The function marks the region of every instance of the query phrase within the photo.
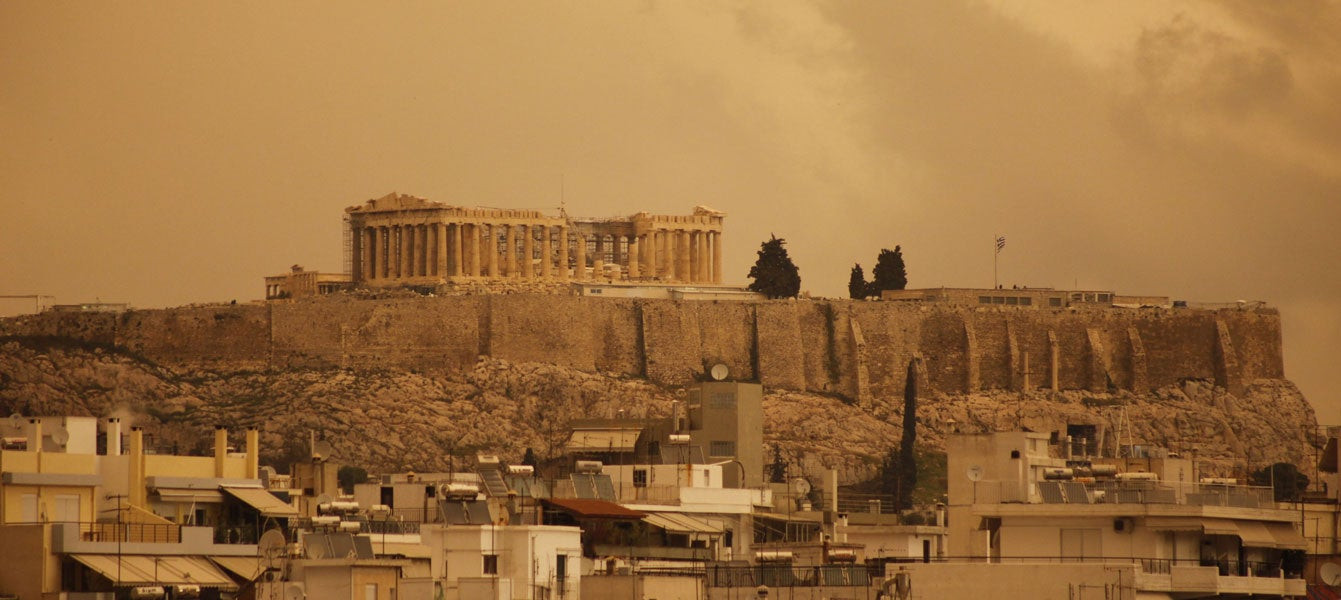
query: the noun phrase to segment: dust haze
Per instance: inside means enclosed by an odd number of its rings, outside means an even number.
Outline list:
[[[1341,245],[1335,230],[1341,223],[1341,7],[1335,2],[935,2],[892,3],[555,3],[500,7],[488,2],[371,7],[341,3],[117,4],[14,2],[0,3],[0,173],[6,234],[0,237],[0,294],[51,293],[60,303],[100,299],[150,307],[261,297],[261,277],[297,264],[330,272],[341,268],[341,209],[395,190],[455,204],[539,209],[594,216],[650,211],[682,214],[698,203],[728,212],[725,270],[741,283],[761,240],[784,236],[811,294],[841,297],[853,262],[869,268],[880,248],[903,245],[911,287],[992,285],[992,239],[1007,236],[1000,266],[1002,284],[1105,289],[1202,301],[1267,300],[1283,312],[1287,375],[1310,397],[1323,423],[1341,423],[1341,390],[1332,359],[1341,344]],[[0,308],[11,315],[29,306],[11,301]]]

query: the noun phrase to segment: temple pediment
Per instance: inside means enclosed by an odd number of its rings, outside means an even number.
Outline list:
[[[365,212],[421,209],[432,208],[448,208],[448,205],[441,203],[410,195],[393,192],[382,197],[368,200],[363,204],[347,208],[345,212]]]

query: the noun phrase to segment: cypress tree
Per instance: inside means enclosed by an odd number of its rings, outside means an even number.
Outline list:
[[[859,263],[853,265],[848,285],[849,297],[853,299],[860,299],[865,298],[870,284],[865,280],[864,271]]]
[[[880,253],[876,264],[872,271],[873,280],[869,287],[868,295],[878,295],[885,290],[901,290],[906,288],[907,282],[906,270],[901,251],[901,246],[896,245],[895,250],[882,249]]]
[[[789,257],[785,248],[785,240],[771,235],[771,239],[762,243],[755,265],[751,267],[748,277],[754,280],[747,289],[766,295],[770,298],[796,297],[800,290],[799,270]]]

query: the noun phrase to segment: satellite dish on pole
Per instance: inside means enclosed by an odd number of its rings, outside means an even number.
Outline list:
[[[710,368],[710,376],[716,381],[724,381],[729,375],[729,368],[725,365],[719,363]]]
[[[62,426],[59,426],[51,433],[52,441],[62,448],[66,446],[70,438],[70,435],[67,429]]]
[[[332,445],[327,440],[318,440],[313,444],[312,453],[314,459],[329,459],[333,451]]]
[[[983,468],[978,465],[972,465],[966,469],[966,475],[969,480],[976,483],[982,479],[984,472]]]
[[[21,413],[15,412],[9,416],[9,423],[12,428],[22,431],[26,424],[26,420]]]

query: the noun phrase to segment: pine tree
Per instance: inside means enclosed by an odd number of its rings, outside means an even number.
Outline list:
[[[866,297],[869,284],[865,279],[864,272],[860,264],[853,265],[848,285],[849,296],[853,299],[861,299]]]
[[[896,245],[895,250],[882,249],[880,253],[876,264],[872,271],[873,279],[868,290],[868,295],[878,296],[883,290],[901,290],[906,288],[907,278],[905,266],[901,251],[901,246]]]
[[[785,248],[785,240],[771,235],[771,240],[762,243],[755,265],[751,267],[748,277],[754,280],[747,289],[766,295],[770,298],[794,297],[799,293],[800,287],[799,270],[789,257]]]

